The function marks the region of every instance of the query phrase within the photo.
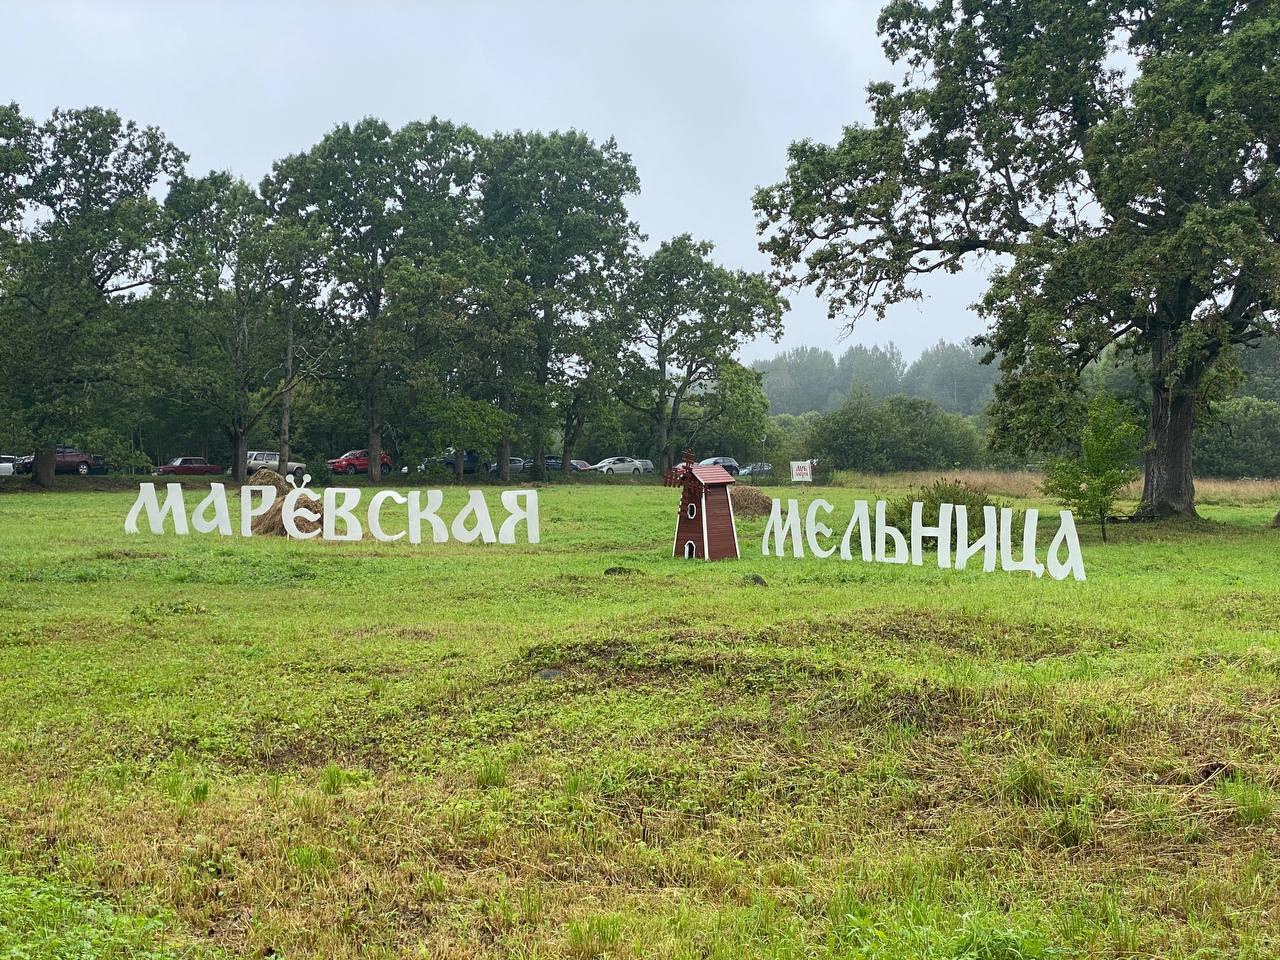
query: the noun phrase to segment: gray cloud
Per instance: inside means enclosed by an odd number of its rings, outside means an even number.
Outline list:
[[[256,182],[279,156],[310,146],[333,124],[375,114],[396,125],[435,114],[485,130],[579,128],[600,139],[613,135],[634,158],[644,187],[631,210],[653,242],[684,231],[715,242],[719,258],[729,265],[763,269],[749,204],[754,188],[781,177],[788,143],[804,137],[832,141],[846,123],[868,119],[863,90],[869,81],[896,77],[873,35],[879,2],[577,3],[414,4],[232,3],[9,3],[1,15],[7,24],[0,93],[39,118],[55,108],[101,103],[139,122],[158,125],[191,157],[191,169],[225,168]],[[941,337],[956,340],[982,329],[967,307],[983,289],[981,270],[929,280],[925,303],[901,305],[882,323],[863,319],[847,343],[898,343],[909,358]],[[841,349],[841,329],[809,293],[794,294],[782,348],[808,344]],[[779,347],[766,342],[748,347],[747,359],[770,355]]]

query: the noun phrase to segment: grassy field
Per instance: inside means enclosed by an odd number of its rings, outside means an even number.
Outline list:
[[[763,520],[739,520],[744,560],[704,565],[667,557],[678,494],[654,485],[544,489],[541,546],[484,547],[125,536],[129,493],[4,494],[0,507],[0,957],[543,957],[800,958],[1277,957],[1280,945],[1280,530],[1268,529],[1276,501],[1218,490],[1201,525],[1116,526],[1106,547],[1084,528],[1087,582],[758,555]],[[841,509],[871,488],[822,491]],[[870,480],[885,494],[902,479]]]

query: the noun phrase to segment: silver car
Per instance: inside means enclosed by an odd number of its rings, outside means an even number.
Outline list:
[[[592,466],[593,471],[609,475],[620,474],[640,475],[644,470],[640,462],[630,457],[610,457]]]
[[[260,469],[266,469],[283,474],[284,472],[279,470],[279,451],[250,451],[247,456],[246,467],[246,476],[251,476]],[[306,471],[306,464],[289,460],[287,473],[292,474],[299,482]]]

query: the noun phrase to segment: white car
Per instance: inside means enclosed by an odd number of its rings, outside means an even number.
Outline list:
[[[16,471],[16,466],[17,457],[10,455],[0,455],[0,477],[7,476],[13,476]]]
[[[279,468],[279,451],[248,451],[246,466],[246,477],[250,477],[260,469],[268,469],[281,474]],[[288,461],[288,472],[300,481],[306,470],[306,463]]]
[[[642,464],[638,460],[627,457],[610,457],[592,466],[593,471],[605,474],[623,474],[638,475],[643,472]]]

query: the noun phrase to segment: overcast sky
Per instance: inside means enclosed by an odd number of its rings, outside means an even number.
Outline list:
[[[482,130],[578,128],[601,140],[614,135],[638,166],[643,192],[631,202],[632,214],[653,243],[685,231],[712,242],[725,265],[764,270],[768,260],[758,252],[751,205],[753,189],[781,178],[788,143],[805,137],[832,142],[847,123],[867,120],[864,89],[871,80],[897,79],[900,71],[885,60],[873,31],[881,0],[834,2],[620,2],[322,3],[125,3],[0,0],[0,100],[16,100],[27,114],[42,119],[52,108],[103,105],[143,124],[156,124],[191,157],[190,170],[228,169],[256,183],[277,157],[309,147],[334,124],[375,114],[394,125],[438,115]],[[840,350],[850,343],[897,343],[909,360],[940,338],[958,340],[981,331],[981,322],[968,308],[983,289],[983,274],[931,278],[923,303],[898,306],[881,324],[867,318],[848,336],[809,292],[794,293],[782,343],[754,343],[745,352],[747,361],[803,344]]]

